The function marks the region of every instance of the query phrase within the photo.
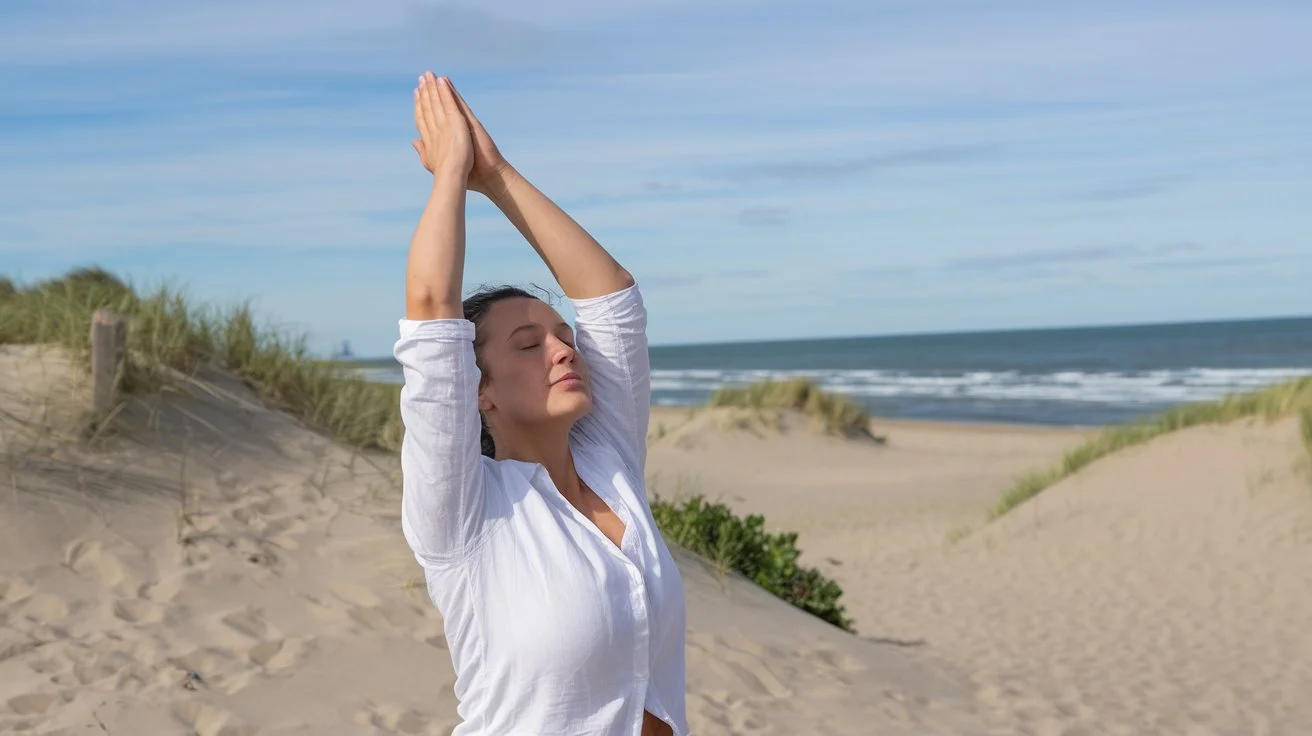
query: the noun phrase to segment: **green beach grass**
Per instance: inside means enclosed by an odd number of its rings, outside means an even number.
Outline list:
[[[1182,405],[1153,418],[1129,425],[1109,427],[1085,443],[1067,452],[1056,465],[1023,477],[1007,491],[991,511],[990,518],[997,518],[1093,462],[1124,448],[1143,443],[1170,432],[1198,425],[1226,423],[1239,419],[1259,416],[1272,419],[1290,416],[1296,413],[1300,415],[1304,441],[1312,453],[1312,376],[1275,385],[1258,391],[1231,395],[1216,401]]]
[[[849,397],[823,391],[813,380],[802,378],[779,381],[765,380],[741,387],[728,387],[717,390],[709,400],[709,406],[743,408],[756,410],[795,409],[816,421],[826,432],[846,437],[874,437],[870,429],[871,415],[863,406]]]
[[[1307,407],[1300,410],[1300,428],[1304,446],[1309,456],[1312,457],[1312,407]]]
[[[141,296],[135,288],[102,269],[90,268],[71,271],[63,277],[22,287],[0,277],[0,344],[57,344],[85,365],[89,360],[89,331],[95,310],[107,309],[128,318],[128,358],[120,388],[138,394],[156,391],[173,379],[173,371],[191,375],[208,362],[241,378],[267,405],[297,417],[348,447],[398,452],[403,429],[399,413],[399,386],[366,382],[335,362],[318,360],[308,352],[305,337],[258,324],[247,303],[226,310],[194,305],[179,289],[163,287]],[[725,506],[694,498],[668,502],[652,493],[652,512],[667,539],[709,560],[721,570],[734,569],[783,600],[851,632],[852,624],[837,601],[843,593],[838,585],[815,570],[797,565],[796,534],[765,534],[762,517],[737,518]],[[748,395],[775,407],[782,398],[840,427],[869,419],[812,387],[749,389]]]
[[[78,269],[61,278],[45,281],[23,288],[0,289],[0,344],[59,344],[83,363],[89,360],[89,331],[92,314],[103,307],[129,319],[127,363],[121,388],[130,393],[151,392],[167,382],[170,369],[190,375],[208,361],[242,378],[270,406],[293,414],[351,447],[396,451],[400,442],[399,387],[370,383],[312,359],[304,338],[257,324],[248,304],[222,309],[193,306],[182,291],[164,286],[142,297],[127,283],[100,269]]]

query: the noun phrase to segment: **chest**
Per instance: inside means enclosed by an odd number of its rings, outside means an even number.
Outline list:
[[[569,501],[572,506],[581,514],[586,521],[596,527],[615,547],[620,548],[626,529],[626,525],[623,519],[593,491],[583,483],[578,497]]]

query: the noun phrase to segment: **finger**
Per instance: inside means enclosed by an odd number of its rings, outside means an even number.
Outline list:
[[[462,116],[460,108],[454,97],[453,88],[449,81],[446,77],[442,77],[438,82],[436,93],[440,101],[441,106],[445,115],[453,116]]]
[[[432,109],[432,89],[425,76],[421,76],[419,80],[419,101],[420,117],[422,122],[420,133],[426,148],[432,148],[438,135],[439,131]]]
[[[419,87],[417,85],[413,92],[414,102],[414,121],[417,132],[422,136],[424,134],[425,122],[424,124],[423,104]]]
[[[424,117],[424,146],[433,151],[437,151],[437,141],[442,135],[442,122],[437,113],[437,91],[436,87],[426,74],[420,78],[419,95]]]
[[[440,89],[443,85],[439,84],[438,78],[430,71],[425,73],[426,84],[424,86],[429,96],[429,108],[434,124],[439,126],[445,123],[447,116],[446,111],[442,103],[440,96]]]

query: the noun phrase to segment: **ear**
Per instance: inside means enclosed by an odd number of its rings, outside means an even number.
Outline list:
[[[491,399],[487,394],[485,389],[478,392],[478,411],[485,412],[490,410],[495,407]]]

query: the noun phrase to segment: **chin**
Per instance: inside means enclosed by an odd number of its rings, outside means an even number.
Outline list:
[[[576,421],[590,413],[593,407],[593,400],[585,393],[580,392],[560,397],[552,404],[551,411],[552,415],[563,418],[568,418],[572,421]]]

